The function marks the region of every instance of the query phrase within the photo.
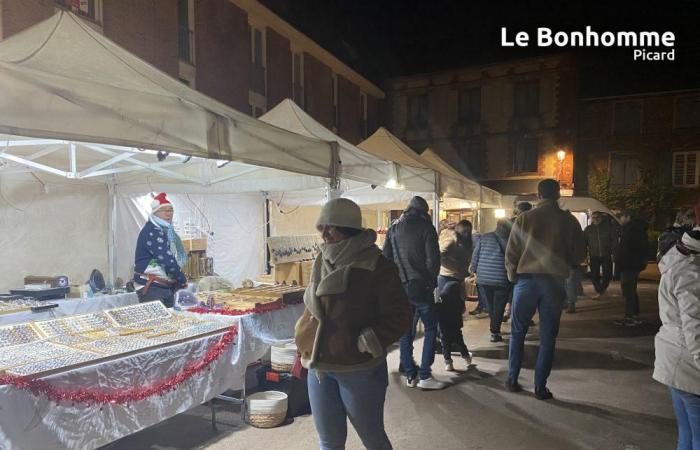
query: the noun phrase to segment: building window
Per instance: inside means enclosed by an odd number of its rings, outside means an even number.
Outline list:
[[[360,124],[360,135],[362,139],[366,139],[368,136],[368,121],[367,116],[368,118],[367,109],[367,94],[361,91],[360,96],[360,115],[361,119]]]
[[[426,128],[428,124],[428,94],[422,94],[420,95],[416,95],[408,96],[407,101],[407,110],[408,114],[407,121],[408,128]]]
[[[690,152],[674,152],[673,155],[672,178],[674,187],[697,187],[700,185],[698,165],[700,158],[699,159],[700,152],[696,151]]]
[[[264,59],[265,55],[264,47],[265,43],[263,30],[251,26],[251,90],[254,92],[264,96],[266,95],[266,84],[265,63]]]
[[[639,179],[639,160],[637,155],[620,153],[612,153],[610,156],[610,168],[609,175],[610,185],[618,187],[630,186],[636,183]]]
[[[700,96],[691,96],[689,97],[681,97],[676,99],[675,108],[675,128],[683,128],[700,127]]]
[[[339,129],[339,107],[338,84],[338,78],[337,74],[333,73],[332,76],[332,90],[333,110],[334,108],[333,115],[333,124],[332,122],[333,131],[337,133]]]
[[[468,175],[474,178],[482,178],[482,146],[480,142],[476,141],[467,141],[460,147],[460,155],[463,161],[466,165],[468,169]]]
[[[458,110],[458,119],[460,123],[469,123],[481,121],[481,88],[478,87],[465,90],[459,91]]]
[[[517,116],[530,116],[539,114],[539,80],[532,80],[530,81],[517,82],[515,85],[514,94],[514,114]]]
[[[194,34],[190,25],[190,0],[178,0],[178,34],[179,58],[183,61],[190,64],[194,64]]]
[[[293,91],[292,93],[294,102],[301,107],[304,108],[304,88],[303,65],[303,53],[293,53],[293,64],[292,75]]]
[[[538,172],[539,146],[538,140],[534,138],[529,138],[527,139],[522,139],[517,143],[515,153],[515,172],[518,174],[530,174]]]
[[[622,135],[639,134],[641,131],[641,117],[642,107],[641,102],[622,102],[614,104],[614,122],[613,129],[614,135]]]

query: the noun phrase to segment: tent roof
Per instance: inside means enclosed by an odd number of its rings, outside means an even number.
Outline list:
[[[329,144],[319,139],[298,135],[261,122],[197,92],[128,52],[91,28],[71,12],[60,11],[50,18],[0,42],[0,85],[4,94],[0,97],[0,133],[40,138],[59,139],[177,152],[181,154],[233,161],[324,177],[332,174],[333,159]]]
[[[398,138],[391,133],[384,127],[380,127],[368,138],[358,144],[358,147],[374,155],[386,160],[391,161],[407,166],[426,169],[430,167],[425,162],[421,160],[420,156]]]
[[[259,120],[289,131],[308,137],[337,143],[340,162],[340,174],[342,178],[383,186],[387,184],[391,177],[391,170],[390,163],[371,154],[355,146],[337,135],[314,119],[293,101],[290,99],[286,99],[260,117]]]

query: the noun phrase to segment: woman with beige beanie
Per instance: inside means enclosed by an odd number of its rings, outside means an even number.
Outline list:
[[[331,200],[323,206],[316,226],[324,241],[314,263],[309,285],[304,296],[305,310],[295,327],[295,340],[300,353],[303,366],[309,369],[308,384],[310,402],[315,425],[320,438],[320,449],[344,449],[347,435],[347,419],[349,418],[366,448],[373,450],[383,450],[393,448],[384,430],[383,411],[388,378],[385,350],[411,328],[411,311],[395,265],[383,257],[375,244],[376,234],[372,229],[363,229],[360,207],[351,200],[340,198]]]

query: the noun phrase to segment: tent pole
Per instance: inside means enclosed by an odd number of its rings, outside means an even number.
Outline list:
[[[271,224],[270,205],[271,203],[268,197],[268,193],[263,191],[264,205],[264,220],[265,228],[264,235],[265,233],[264,242],[264,270],[267,275],[271,274],[271,265],[270,263],[271,257],[268,244],[267,243],[271,235]]]
[[[439,217],[440,209],[440,199],[439,195],[435,192],[433,199],[433,223],[437,232],[439,237],[440,229],[439,225],[440,221]],[[440,301],[439,293],[437,289],[434,292],[434,297],[436,304]]]
[[[117,278],[116,271],[116,234],[115,236],[116,228],[116,203],[117,205],[115,189],[114,175],[111,175],[108,181],[107,186],[109,198],[109,205],[108,226],[109,230],[108,237],[108,270],[111,283],[113,287]]]

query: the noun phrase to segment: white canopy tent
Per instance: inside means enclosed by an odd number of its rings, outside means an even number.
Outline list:
[[[118,47],[72,14],[60,11],[53,17],[0,43],[0,133],[0,178],[0,241],[9,256],[0,263],[0,290],[18,286],[24,274],[66,274],[78,282],[94,266],[114,276],[129,277],[135,240],[148,208],[143,195],[157,191],[169,192],[176,207],[176,220],[187,221],[189,216],[206,217],[198,227],[218,231],[209,240],[227,240],[220,255],[214,254],[216,262],[253,268],[224,274],[235,281],[258,274],[263,265],[264,191],[312,190],[322,192],[338,183],[340,156],[346,154],[338,144],[290,132],[244,115],[193,90]],[[347,182],[388,183],[375,158],[345,160],[343,167]]]

